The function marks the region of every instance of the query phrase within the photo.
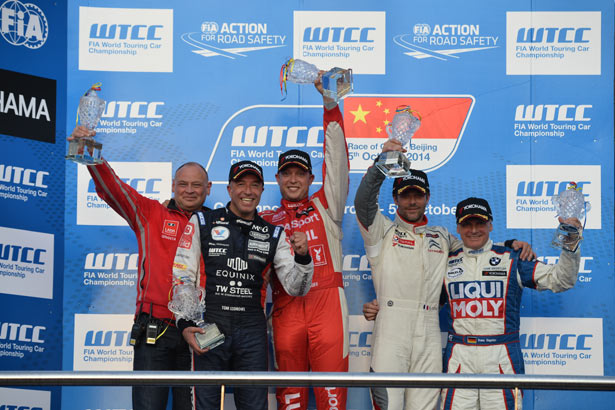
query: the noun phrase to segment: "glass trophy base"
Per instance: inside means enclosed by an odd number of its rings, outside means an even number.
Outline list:
[[[337,102],[345,96],[353,92],[353,84],[352,69],[343,69],[335,67],[322,75],[323,94],[327,97],[332,99]]]
[[[72,161],[86,165],[101,164],[103,161],[101,157],[102,144],[91,138],[76,138],[68,142],[69,146],[68,153],[65,158]]]
[[[202,334],[200,333],[195,333],[195,337],[198,344],[201,349],[209,348],[210,350],[215,348],[223,343],[225,339],[225,335],[221,333],[219,329],[215,323],[205,323],[199,326],[206,332]]]
[[[577,248],[582,239],[578,228],[572,225],[566,224],[560,224],[557,229],[553,237],[551,244],[554,248],[564,249],[572,252],[576,251]]]
[[[380,154],[379,158],[375,165],[382,173],[388,177],[395,178],[402,177],[410,175],[410,162],[406,156],[402,152],[396,151],[388,151]]]

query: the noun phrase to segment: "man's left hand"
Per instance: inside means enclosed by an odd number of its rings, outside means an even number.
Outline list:
[[[303,232],[294,232],[289,238],[293,249],[297,254],[302,255],[307,255],[308,251],[308,244],[307,235]]]
[[[530,261],[536,259],[536,254],[533,250],[530,244],[526,242],[514,240],[512,244],[512,249],[517,250],[521,249],[521,251],[520,256],[521,260]]]

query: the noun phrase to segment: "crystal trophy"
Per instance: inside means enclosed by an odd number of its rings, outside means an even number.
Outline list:
[[[555,207],[557,214],[564,219],[571,218],[576,218],[580,220],[590,209],[590,204],[585,199],[581,189],[576,183],[571,182],[566,190],[557,195],[552,197],[551,200]],[[582,240],[581,230],[575,226],[561,222],[555,233],[551,243],[552,246],[574,252]]]
[[[203,314],[205,310],[205,306],[204,289],[187,284],[176,284],[173,289],[173,296],[168,305],[169,310],[174,313],[177,319],[182,319],[195,322],[197,326],[204,330],[204,333],[195,333],[195,337],[198,344],[201,349],[209,348],[210,350],[222,344],[226,338],[220,331],[215,323],[206,323],[203,319]]]
[[[98,97],[97,93],[101,88],[101,84],[96,82],[80,99],[77,116],[80,124],[90,130],[94,130],[104,111],[105,105],[105,101]],[[98,142],[92,137],[83,137],[79,138],[75,138],[69,141],[68,155],[64,158],[87,165],[102,163],[101,155],[102,143]]]
[[[390,139],[400,141],[403,147],[408,144],[412,136],[418,129],[421,123],[421,118],[417,111],[411,110],[409,106],[400,106],[396,109],[396,113],[391,123],[387,127],[387,133]],[[399,151],[388,151],[381,153],[375,165],[384,175],[394,178],[402,177],[410,175],[410,161],[404,153]]]
[[[323,74],[321,80],[323,87],[323,95],[337,102],[348,94],[352,93],[353,89],[353,84],[352,69],[344,69],[336,67]],[[300,84],[305,84],[314,83],[319,76],[319,69],[314,65],[303,60],[290,58],[282,67],[281,72],[281,88],[285,88],[286,81],[289,81]]]

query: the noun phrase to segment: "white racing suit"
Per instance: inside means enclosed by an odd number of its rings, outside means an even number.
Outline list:
[[[549,265],[536,261],[520,261],[519,252],[502,246],[494,245],[489,240],[483,248],[474,250],[462,247],[449,254],[448,265],[444,281],[449,305],[449,335],[444,361],[444,370],[448,373],[493,374],[524,374],[524,365],[519,340],[519,330],[521,297],[524,287],[540,290],[564,291],[575,286],[580,260],[580,252],[562,251],[558,264]],[[510,390],[476,389],[457,389],[449,388],[442,391],[442,409],[514,409],[514,392]],[[519,410],[523,400],[519,397]]]
[[[427,217],[421,224],[414,224],[406,221],[397,214],[394,222],[379,212],[378,193],[385,176],[374,167],[370,167],[362,180],[355,197],[355,207],[361,233],[363,237],[367,256],[372,268],[372,277],[380,309],[374,325],[371,370],[375,372],[426,373],[442,373],[442,351],[438,312],[443,276],[446,271],[446,262],[451,240],[456,245],[460,242],[444,228],[437,226],[427,226]],[[440,389],[372,388],[372,398],[375,409],[435,409]]]

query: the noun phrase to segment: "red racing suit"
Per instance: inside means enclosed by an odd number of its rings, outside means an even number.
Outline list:
[[[191,215],[179,209],[172,199],[167,208],[155,200],[149,199],[141,195],[134,189],[122,181],[114,172],[106,161],[101,164],[87,167],[93,179],[98,195],[116,212],[125,219],[136,236],[138,244],[138,280],[136,305],[136,316],[141,312],[149,314],[158,319],[169,321],[173,318],[173,314],[168,310],[169,292],[172,286],[172,268],[178,242]]]
[[[273,338],[276,366],[279,371],[307,371],[348,372],[348,315],[342,277],[342,222],[348,191],[349,169],[348,153],[343,128],[343,118],[338,106],[324,112],[324,144],[323,187],[309,198],[296,202],[282,201],[278,210],[262,212],[262,218],[275,225],[283,225],[288,236],[295,231],[305,232],[308,237],[310,253],[314,264],[312,287],[305,297],[293,297],[288,295],[274,275],[273,280]],[[347,388],[328,387],[315,389],[317,409],[346,409]],[[308,388],[277,388],[278,409],[306,409],[308,402]]]

